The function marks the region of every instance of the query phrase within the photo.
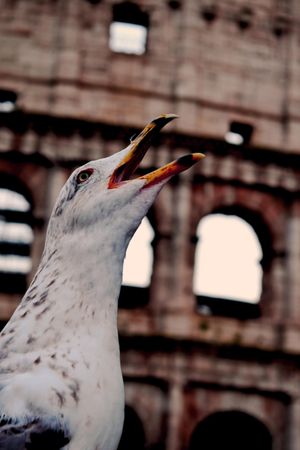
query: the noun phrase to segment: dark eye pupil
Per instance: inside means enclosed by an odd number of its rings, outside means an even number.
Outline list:
[[[80,175],[80,180],[86,180],[88,178],[88,174],[85,172]]]
[[[80,173],[79,174],[77,178],[77,182],[80,183],[84,182],[85,181],[91,176],[92,172],[92,170],[88,171],[84,171]]]

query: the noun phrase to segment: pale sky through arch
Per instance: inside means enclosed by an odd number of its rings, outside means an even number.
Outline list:
[[[257,303],[260,299],[262,283],[262,268],[260,262],[262,258],[262,250],[256,234],[253,228],[245,221],[238,216],[219,214],[212,214],[203,218],[200,222],[197,231],[197,235],[199,238],[199,243],[196,248],[194,274],[194,290],[195,294],[234,300],[239,300],[251,303]]]
[[[146,287],[150,285],[153,263],[153,252],[151,244],[154,237],[154,232],[147,218],[145,217],[133,237],[128,247],[124,263],[123,276],[123,284],[141,287]]]
[[[34,237],[32,229],[27,223],[18,223],[7,221],[5,214],[0,213],[0,243],[31,245]],[[26,274],[30,272],[31,268],[31,258],[27,256],[11,254],[0,254],[0,272],[7,273],[17,273]],[[0,210],[5,211],[14,211],[24,213],[30,211],[30,205],[23,195],[11,190],[3,188],[0,188]]]
[[[260,262],[262,258],[262,252],[260,244],[253,228],[245,221],[237,216],[218,214],[213,214],[202,218],[197,231],[200,239],[196,249],[195,260],[193,289],[195,294],[242,301],[252,303],[258,302],[261,294],[262,270]],[[145,218],[132,240],[129,246],[124,266],[124,284],[142,287],[149,286],[152,271],[153,257],[151,242],[154,236],[153,228]]]

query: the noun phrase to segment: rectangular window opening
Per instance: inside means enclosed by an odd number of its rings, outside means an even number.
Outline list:
[[[109,39],[109,43],[110,49],[114,52],[135,55],[141,55],[146,52],[147,34],[147,28],[144,26],[131,23],[121,22],[116,21],[111,23],[110,28]]]

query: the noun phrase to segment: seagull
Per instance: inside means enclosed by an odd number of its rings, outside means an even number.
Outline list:
[[[177,116],[167,113],[150,122],[128,147],[111,156],[87,163],[73,172],[60,192],[49,221],[44,250],[37,272],[18,307],[0,335],[0,450],[115,450],[118,446],[123,426],[124,412],[124,389],[121,371],[117,324],[118,297],[122,280],[122,267],[128,243],[162,187],[171,177],[190,167],[205,155],[194,153],[182,157],[156,170],[132,179],[152,140],[165,125]]]

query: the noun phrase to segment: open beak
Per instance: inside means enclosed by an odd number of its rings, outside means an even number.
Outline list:
[[[166,114],[158,117],[148,124],[146,126],[143,130],[132,142],[128,152],[113,172],[109,179],[108,186],[109,189],[117,188],[129,179],[133,175],[150,146],[152,140],[167,123],[168,123],[179,116],[172,114]],[[199,153],[194,153],[184,156],[160,168],[138,178],[146,181],[145,182],[143,189],[160,183],[167,180],[171,177],[187,169],[200,160],[206,155]]]

